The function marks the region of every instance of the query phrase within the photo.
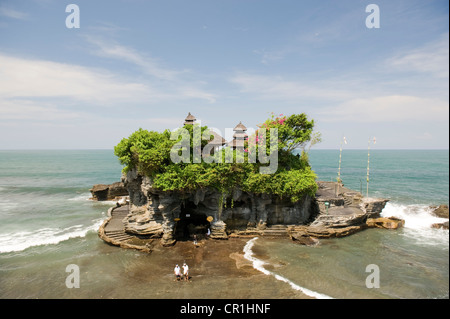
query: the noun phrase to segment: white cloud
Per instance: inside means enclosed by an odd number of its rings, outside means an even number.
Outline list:
[[[422,73],[426,73],[439,78],[449,78],[449,43],[448,32],[439,40],[425,45],[412,51],[400,54],[392,58],[387,61],[388,66],[392,67],[398,70],[410,71],[414,71]]]
[[[324,100],[341,100],[349,97],[350,93],[346,90],[342,90],[336,87],[330,87],[323,82],[321,83],[315,83],[297,80],[297,81],[287,80],[279,76],[271,76],[253,75],[241,73],[235,76],[230,79],[231,82],[238,85],[241,92],[253,94],[256,99],[281,100],[283,101],[290,100],[299,100],[309,98]]]
[[[216,100],[216,95],[201,90],[193,86],[189,87],[190,86],[184,86],[179,89],[180,94],[185,97],[187,98],[200,99],[205,100],[213,104]]]
[[[267,65],[280,60],[284,59],[284,57],[286,53],[287,52],[282,50],[276,51],[256,50],[252,51],[257,55],[261,56],[261,58],[260,62],[263,64]]]
[[[212,103],[216,101],[216,95],[202,89],[205,83],[194,79],[190,70],[175,70],[161,66],[162,62],[152,57],[147,54],[143,54],[131,48],[119,44],[112,40],[104,41],[97,37],[89,36],[85,36],[86,40],[96,48],[92,52],[96,55],[107,58],[111,58],[130,63],[138,67],[140,72],[152,76],[148,80],[151,84],[155,79],[158,80],[158,85],[163,79],[165,88],[171,90],[172,97],[207,100]]]
[[[49,122],[53,121],[70,120],[82,118],[84,115],[83,113],[58,109],[55,105],[48,103],[38,103],[28,100],[0,100],[0,119],[6,121],[23,120],[42,121]]]
[[[262,100],[270,102],[296,103],[305,105],[305,101],[313,100],[313,105],[320,105],[310,111],[318,115],[319,120],[325,122],[351,122],[349,121],[380,123],[387,122],[422,121],[448,121],[449,111],[448,100],[445,95],[438,95],[434,97],[428,97],[423,91],[416,94],[402,94],[400,89],[392,89],[400,93],[388,93],[375,83],[366,83],[356,77],[351,80],[328,79],[321,82],[308,82],[300,80],[296,81],[286,80],[281,77],[273,77],[257,75],[240,74],[229,80],[239,86],[241,92],[249,94],[256,100]]]
[[[406,96],[394,95],[392,96],[385,96],[370,98],[358,98],[349,100],[332,107],[328,107],[320,111],[322,121],[331,122],[347,122],[351,121],[366,122],[396,122],[419,121],[448,121],[449,111],[448,103],[438,99],[423,98],[414,96]]]
[[[134,64],[142,68],[144,72],[158,79],[169,80],[174,80],[181,72],[176,71],[161,67],[156,59],[148,56],[145,56],[132,49],[110,41],[104,41],[91,36],[85,36],[87,41],[95,46],[94,54],[104,57],[112,58],[126,61]]]
[[[428,132],[424,132],[424,133],[415,137],[415,139],[429,141],[427,140],[432,140],[434,138],[432,134]]]
[[[116,103],[120,101],[141,99],[160,98],[160,94],[148,86],[138,83],[120,80],[112,73],[101,70],[94,70],[79,66],[41,60],[17,58],[3,55],[0,54],[0,98],[6,99],[17,98],[25,98],[48,97],[52,98],[63,97],[68,97],[77,100],[87,101],[100,105],[107,103]]]
[[[2,16],[14,19],[23,20],[27,19],[28,15],[27,13],[21,12],[11,8],[7,8],[3,6],[0,6],[0,16]]]
[[[183,84],[179,86],[173,85],[162,86],[145,80],[139,83],[122,77],[106,70],[42,60],[19,58],[0,54],[0,113],[3,119],[29,119],[32,114],[51,114],[50,118],[56,117],[61,118],[76,117],[76,113],[57,111],[64,107],[72,107],[80,102],[84,105],[88,105],[113,108],[121,107],[125,104],[146,105],[163,102],[196,99],[204,100],[211,102],[215,102],[215,95],[201,90],[195,82]],[[121,52],[126,56],[127,50],[117,50]],[[36,115],[35,120],[44,118]],[[55,105],[58,99],[58,106]]]

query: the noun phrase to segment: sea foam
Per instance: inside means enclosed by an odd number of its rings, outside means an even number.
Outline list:
[[[282,281],[289,284],[294,290],[297,290],[311,297],[318,299],[333,299],[332,297],[325,295],[300,286],[296,284],[290,280],[284,277],[274,273],[264,268],[265,262],[254,257],[253,254],[252,248],[254,244],[258,237],[255,237],[247,242],[243,250],[244,252],[244,258],[245,258],[253,263],[253,267],[264,274],[274,276],[278,280]]]
[[[115,206],[117,202],[118,201],[113,200],[109,200],[101,201],[91,200],[92,196],[92,194],[90,193],[83,193],[68,199],[69,201],[80,202],[91,202],[96,204],[96,205]]]
[[[89,193],[82,193],[84,194],[80,194],[74,197],[68,199],[68,200],[73,201],[88,201],[92,195]]]
[[[417,241],[418,244],[427,245],[434,245],[449,244],[449,230],[435,229],[431,227],[432,224],[437,223],[442,223],[448,221],[448,219],[437,217],[431,214],[432,210],[428,205],[406,205],[394,203],[387,203],[380,215],[386,217],[394,216],[405,220],[403,235],[407,236]]]
[[[0,253],[16,252],[25,250],[30,247],[36,246],[56,244],[74,238],[85,237],[88,232],[93,231],[97,231],[103,222],[103,218],[98,220],[94,220],[92,225],[85,226],[81,225],[75,225],[64,229],[56,228],[42,228],[35,231],[25,231],[13,233],[0,234]]]
[[[3,214],[7,214],[12,212],[17,208],[19,207],[19,203],[12,201],[7,198],[3,197],[0,197],[0,215]]]

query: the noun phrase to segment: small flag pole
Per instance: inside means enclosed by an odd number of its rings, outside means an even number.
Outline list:
[[[367,179],[366,193],[366,197],[369,197],[369,179],[370,155],[370,146],[371,140],[369,137],[368,142],[368,154],[367,171]],[[376,139],[374,136],[373,140],[373,144],[376,144]]]
[[[346,145],[347,143],[345,136],[341,140],[340,147],[339,164],[338,170],[337,185],[337,191],[336,196],[338,196],[339,192],[339,186],[342,181],[341,178],[341,161],[342,157],[343,143],[343,141]]]

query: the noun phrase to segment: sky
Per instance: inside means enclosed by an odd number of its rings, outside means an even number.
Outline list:
[[[326,0],[117,0],[111,1],[93,0],[0,0],[0,149],[110,149],[139,128],[158,131],[180,127],[189,111],[204,125],[214,128],[223,135],[241,121],[250,129],[265,121],[271,113],[288,115],[305,112],[315,123],[315,130],[322,134],[322,141],[314,149],[338,149],[345,136],[348,149],[366,149],[369,141],[376,137],[376,149],[449,149],[449,4],[447,0],[344,0],[340,1]],[[71,3],[79,7],[79,28],[70,28],[74,12],[65,8]],[[375,11],[365,12],[370,3],[379,7],[379,28],[369,28],[375,21]]]

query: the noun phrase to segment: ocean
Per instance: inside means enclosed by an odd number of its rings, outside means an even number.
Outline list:
[[[449,230],[433,229],[429,225],[446,220],[432,216],[430,205],[449,204],[449,150],[382,150],[372,149],[370,155],[369,196],[390,199],[381,215],[405,218],[405,227],[397,230],[369,229],[344,238],[321,240],[319,245],[312,247],[298,245],[288,240],[260,238],[245,239],[240,252],[252,266],[254,290],[247,280],[234,280],[238,273],[218,279],[215,292],[207,280],[194,280],[188,288],[172,289],[172,259],[168,262],[171,248],[160,248],[150,255],[107,245],[97,237],[97,231],[113,202],[94,202],[89,200],[91,187],[97,183],[109,184],[120,180],[122,168],[112,150],[78,150],[0,151],[0,298],[186,298],[193,296],[200,298],[389,298],[449,298]],[[347,150],[342,151],[341,178],[346,187],[366,193],[367,150]],[[320,181],[336,180],[340,150],[311,150],[309,154],[310,162]],[[78,265],[80,272],[81,288],[69,288],[65,283],[70,274],[68,265]],[[233,288],[222,292],[220,287]],[[154,279],[145,279],[152,273]],[[277,284],[262,283],[271,280]]]

